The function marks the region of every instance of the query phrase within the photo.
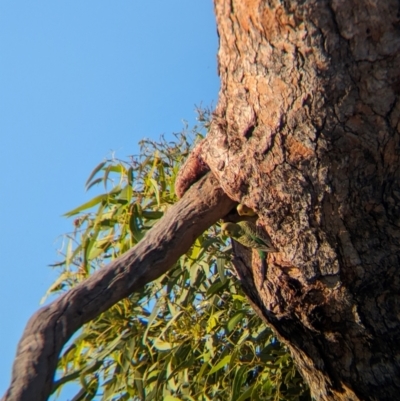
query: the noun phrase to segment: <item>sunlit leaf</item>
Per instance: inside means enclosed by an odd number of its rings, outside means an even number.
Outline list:
[[[64,216],[69,217],[70,217],[84,210],[86,210],[107,199],[107,194],[103,194],[98,196],[97,196],[92,199],[91,200],[68,212],[64,214]]]
[[[160,298],[156,303],[154,306],[152,311],[149,317],[148,316],[147,328],[145,332],[144,333],[142,342],[145,343],[146,339],[152,324],[155,320],[160,309],[162,304],[164,303],[163,299]]]
[[[167,401],[182,401],[182,399],[180,398],[169,395],[168,395],[164,397],[164,400]]]
[[[150,178],[149,182],[150,182],[154,190],[155,196],[157,201],[157,205],[160,206],[161,204],[160,199],[160,195],[157,182],[152,178]]]
[[[226,326],[229,333],[230,332],[231,332],[236,326],[243,318],[246,315],[242,312],[238,312],[229,320]]]
[[[174,347],[174,345],[168,342],[163,341],[159,339],[156,339],[154,342],[153,346],[157,349],[161,351],[169,350]]]
[[[217,259],[217,270],[222,283],[224,284],[226,280],[225,273],[225,268],[226,258],[223,256],[218,256]]]
[[[227,355],[210,370],[209,375],[210,375],[216,372],[224,367],[229,364],[229,363],[231,359],[231,355]]]

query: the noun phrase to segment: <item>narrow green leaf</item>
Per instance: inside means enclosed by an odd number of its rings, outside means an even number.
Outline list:
[[[48,297],[50,295],[55,292],[60,290],[65,287],[65,283],[67,280],[71,275],[72,274],[68,271],[62,273],[50,287],[40,301],[40,305],[44,303]]]
[[[125,167],[120,163],[115,163],[117,164],[111,164],[106,168],[112,172],[113,172],[121,174],[126,174],[127,171]]]
[[[153,220],[157,220],[161,218],[162,217],[164,213],[161,211],[151,211],[143,210],[142,213],[143,217],[147,219]]]
[[[244,379],[244,375],[248,370],[247,366],[241,366],[236,368],[235,375],[233,380],[232,387],[231,401],[235,401],[239,398],[241,390],[243,385]]]
[[[161,186],[161,187],[163,193],[166,189],[166,178],[165,173],[164,166],[162,163],[158,163],[158,164],[157,168],[159,177],[158,176],[158,181]]]
[[[91,173],[85,184],[85,186],[88,190],[88,187],[91,181],[96,174],[103,168],[106,163],[105,161],[100,163],[94,168],[94,169]]]
[[[219,317],[226,311],[222,310],[212,314],[209,318],[207,322],[206,331],[208,333],[210,333],[214,328],[218,326],[219,321]]]
[[[64,214],[63,216],[70,217],[82,211],[90,208],[103,201],[107,199],[108,195],[106,194],[96,196],[89,201],[70,211]]]
[[[225,268],[226,258],[223,256],[218,256],[217,259],[217,270],[222,283],[226,283],[225,282],[227,279],[225,275]]]
[[[207,291],[207,296],[213,295],[219,292],[220,291],[227,285],[228,281],[227,281],[224,283],[223,283],[219,280],[215,282],[214,282]]]
[[[126,185],[121,191],[119,195],[119,199],[124,200],[125,200],[129,203],[131,202],[132,198],[132,187],[128,185]]]
[[[164,302],[162,298],[161,298],[157,300],[157,301],[153,308],[153,309],[148,319],[147,326],[146,330],[143,336],[142,344],[145,344],[147,336],[152,324],[156,318],[161,307],[161,306]]]
[[[109,175],[112,171],[114,166],[113,165],[109,165],[105,170],[105,173],[103,177],[104,187],[106,190],[107,188],[107,183]]]
[[[164,329],[163,329],[158,337],[159,338],[161,338],[168,329],[175,321],[176,320],[183,314],[183,311],[180,311],[172,317],[167,324]]]
[[[235,400],[237,401],[247,401],[251,396],[254,389],[254,384],[250,386],[240,397]]]
[[[246,298],[244,296],[240,295],[233,294],[232,297],[235,300],[237,300],[241,302],[246,302]]]
[[[241,336],[237,342],[237,345],[240,345],[249,337],[250,333],[249,329],[247,327],[243,332]]]
[[[88,260],[92,260],[98,257],[102,254],[104,253],[104,249],[96,246],[91,248],[89,253],[88,256]]]
[[[64,261],[53,263],[55,264],[50,264],[47,266],[52,267],[57,267],[64,266],[66,264],[65,259]]]
[[[154,190],[157,202],[157,205],[160,206],[161,204],[160,199],[160,195],[158,185],[156,181],[152,178],[149,180]]]
[[[158,338],[154,341],[153,347],[161,351],[166,351],[171,349],[174,348],[174,345],[168,342],[163,341]]]
[[[131,187],[132,187],[134,178],[133,172],[133,168],[131,167],[130,167],[127,172],[128,185]]]
[[[130,231],[132,236],[136,243],[140,241],[144,235],[144,234],[138,224],[138,220],[141,220],[140,215],[138,211],[139,206],[137,204],[133,204],[130,209],[129,228]]]
[[[189,267],[190,283],[191,286],[193,287],[196,281],[198,275],[201,269],[201,267],[198,263],[194,263],[193,265]]]
[[[67,269],[69,269],[71,262],[72,264],[73,258],[73,242],[71,238],[69,238],[68,241],[66,252],[65,264]]]
[[[229,363],[231,359],[231,355],[227,355],[219,362],[210,370],[209,375],[210,375],[216,372],[224,367],[229,364]]]
[[[97,238],[99,234],[100,230],[100,227],[98,227],[94,230],[93,230],[90,236],[88,236],[88,240],[86,244],[85,245],[85,259],[86,261],[90,261],[91,259],[92,249],[95,248],[95,247],[97,243]]]
[[[209,353],[207,353],[202,355],[203,357],[204,363],[203,363],[197,376],[196,378],[195,376],[195,380],[200,383],[205,373],[206,369],[208,369],[210,365],[209,364],[207,361],[208,361],[209,357]]]
[[[143,400],[145,399],[145,394],[143,384],[143,376],[141,372],[137,369],[134,372],[134,383],[139,394],[140,399]]]
[[[164,401],[182,401],[181,398],[176,397],[169,395],[165,396],[164,399],[163,397]]]
[[[237,313],[229,320],[227,324],[227,329],[230,333],[243,318],[245,316],[243,312],[238,312],[240,313]]]
[[[103,179],[104,178],[100,177],[94,180],[88,185],[86,187],[87,192],[90,188],[99,183],[103,181]]]

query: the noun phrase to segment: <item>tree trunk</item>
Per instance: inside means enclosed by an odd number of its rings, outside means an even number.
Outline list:
[[[208,137],[195,152],[197,163],[199,159],[207,164],[226,193],[233,199],[254,209],[259,214],[259,222],[270,235],[279,253],[269,255],[267,279],[260,290],[259,262],[256,257],[251,261],[247,250],[237,244],[235,264],[245,291],[256,310],[273,327],[280,339],[287,344],[314,397],[319,400],[394,400],[400,397],[400,270],[399,265],[400,235],[400,181],[399,158],[400,104],[400,2],[392,0],[284,0],[215,0],[220,47],[218,56],[221,81],[220,97]]]

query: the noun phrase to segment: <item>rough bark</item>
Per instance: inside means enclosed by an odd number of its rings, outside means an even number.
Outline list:
[[[75,331],[79,329],[82,325],[109,308],[117,302],[143,287],[147,283],[157,278],[171,268],[178,258],[188,250],[197,237],[220,218],[227,214],[234,204],[221,190],[212,174],[208,174],[191,188],[180,201],[169,209],[161,220],[148,233],[139,244],[104,268],[96,272],[89,278],[34,314],[28,323],[19,344],[13,368],[11,384],[2,401],[41,401],[47,399],[51,391],[59,354],[63,346]]]
[[[397,400],[400,388],[400,264],[400,185],[399,144],[400,118],[400,2],[393,0],[267,0],[214,0],[220,44],[218,57],[221,86],[218,103],[208,136],[195,151],[195,159],[187,161],[189,166],[207,164],[228,196],[256,210],[260,221],[280,252],[270,255],[267,281],[260,292],[257,281],[259,265],[252,264],[247,251],[237,244],[235,263],[245,291],[255,308],[289,347],[299,369],[309,384],[314,397],[319,400]],[[196,177],[196,172],[181,172],[183,178]],[[190,180],[183,180],[182,193]]]

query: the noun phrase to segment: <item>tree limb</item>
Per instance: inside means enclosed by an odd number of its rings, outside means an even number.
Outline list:
[[[181,200],[169,208],[165,215],[147,234],[140,243],[104,268],[98,271],[86,280],[70,290],[53,302],[37,311],[30,319],[19,343],[13,367],[11,384],[1,401],[26,401],[34,399],[38,401],[47,400],[52,390],[54,374],[57,366],[58,357],[63,347],[75,331],[83,325],[121,300],[163,274],[170,269],[180,256],[188,250],[197,237],[220,218],[227,214],[234,204],[222,191],[213,175],[208,174],[189,189]]]

